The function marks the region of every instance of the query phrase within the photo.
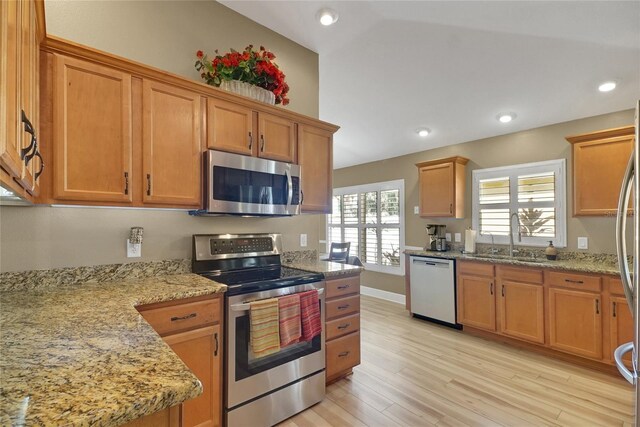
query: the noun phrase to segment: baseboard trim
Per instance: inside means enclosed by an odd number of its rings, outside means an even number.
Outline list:
[[[406,296],[401,294],[391,292],[365,286],[361,286],[360,289],[362,295],[370,296],[376,298],[400,304],[405,305],[406,303]]]

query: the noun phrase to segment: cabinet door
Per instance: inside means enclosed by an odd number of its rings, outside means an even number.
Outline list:
[[[295,125],[292,121],[273,115],[265,113],[259,113],[259,130],[260,136],[258,156],[264,158],[287,162],[294,162],[295,135]]]
[[[419,173],[420,199],[420,215],[427,217],[454,217],[454,166],[452,162],[444,163],[420,168]]]
[[[550,346],[559,350],[596,359],[602,359],[602,311],[600,294],[555,288],[551,287],[549,291],[549,306]]]
[[[610,326],[610,338],[611,352],[610,357],[613,361],[613,351],[619,346],[625,343],[633,341],[634,326],[633,322],[633,318],[625,297],[610,296],[610,301],[611,305],[609,322]],[[625,355],[625,360],[631,367],[631,351]]]
[[[201,205],[201,136],[200,95],[154,81],[143,80],[143,199],[144,203],[197,207]]]
[[[516,282],[506,280],[502,280],[500,284],[500,296],[498,297],[500,309],[500,331],[502,334],[537,343],[544,344],[544,289],[542,285]]]
[[[88,62],[56,55],[54,76],[53,126],[54,130],[53,153],[54,199],[100,202],[131,202],[132,162],[131,95],[131,75]]]
[[[181,414],[183,427],[204,426],[219,426],[221,421],[221,396],[220,392],[221,384],[221,345],[220,324],[164,337],[165,341],[202,383],[203,393],[199,396],[183,403]]]
[[[20,155],[22,132],[20,110],[20,75],[21,53],[21,30],[22,22],[20,1],[0,1],[0,45],[2,54],[0,56],[0,166],[13,175],[20,177],[22,170],[22,162]]]
[[[461,324],[473,327],[494,331],[496,330],[495,297],[495,293],[494,280],[491,278],[475,276],[461,275],[458,278],[458,308],[459,320]]]
[[[253,111],[249,108],[229,102],[211,98],[207,100],[207,127],[208,139],[207,144],[209,149],[213,149],[247,155],[255,155],[257,152],[257,137],[254,130]]]
[[[298,125],[298,162],[301,167],[302,207],[303,212],[331,213],[332,207],[332,149],[333,141],[331,132],[304,125]]]

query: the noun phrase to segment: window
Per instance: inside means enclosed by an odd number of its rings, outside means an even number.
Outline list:
[[[478,230],[478,243],[492,243],[492,237],[497,244],[509,244],[510,218],[513,222],[512,227],[515,245],[546,246],[551,239],[556,247],[566,247],[566,224],[565,159],[555,160],[473,171],[473,228]],[[512,218],[513,214],[517,214],[517,224],[516,218]]]
[[[327,240],[329,248],[332,242],[351,242],[350,255],[358,256],[367,269],[375,271],[401,275],[404,275],[404,258],[402,252],[404,245],[404,180],[392,181],[334,189],[332,214],[328,216]]]

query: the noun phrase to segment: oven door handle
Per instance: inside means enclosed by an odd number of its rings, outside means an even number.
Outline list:
[[[250,308],[250,301],[246,303],[232,304],[230,307],[231,311],[248,311]],[[321,289],[317,289],[319,295],[322,295],[324,292],[324,288],[319,288]],[[284,296],[286,295],[281,295]]]

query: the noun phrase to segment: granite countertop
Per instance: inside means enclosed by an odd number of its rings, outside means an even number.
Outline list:
[[[323,274],[327,278],[345,276],[358,274],[364,270],[364,267],[347,264],[318,260],[313,261],[311,260],[299,260],[284,263],[285,266],[298,269]]]
[[[176,274],[133,280],[76,284],[56,287],[13,289],[0,292],[0,425],[72,425],[115,426],[178,404],[203,393],[201,383],[134,308],[138,305],[187,298],[225,292],[226,286],[194,274]]]
[[[571,259],[565,260],[561,259],[553,261],[542,258],[531,259],[530,261],[526,258],[513,258],[506,256],[497,256],[464,254],[460,252],[454,251],[441,252],[418,250],[407,250],[403,253],[409,255],[426,256],[431,257],[447,259],[463,260],[531,267],[559,270],[574,271],[589,273],[619,275],[620,271],[617,263],[611,261],[609,254],[602,257],[594,256],[587,259]]]

